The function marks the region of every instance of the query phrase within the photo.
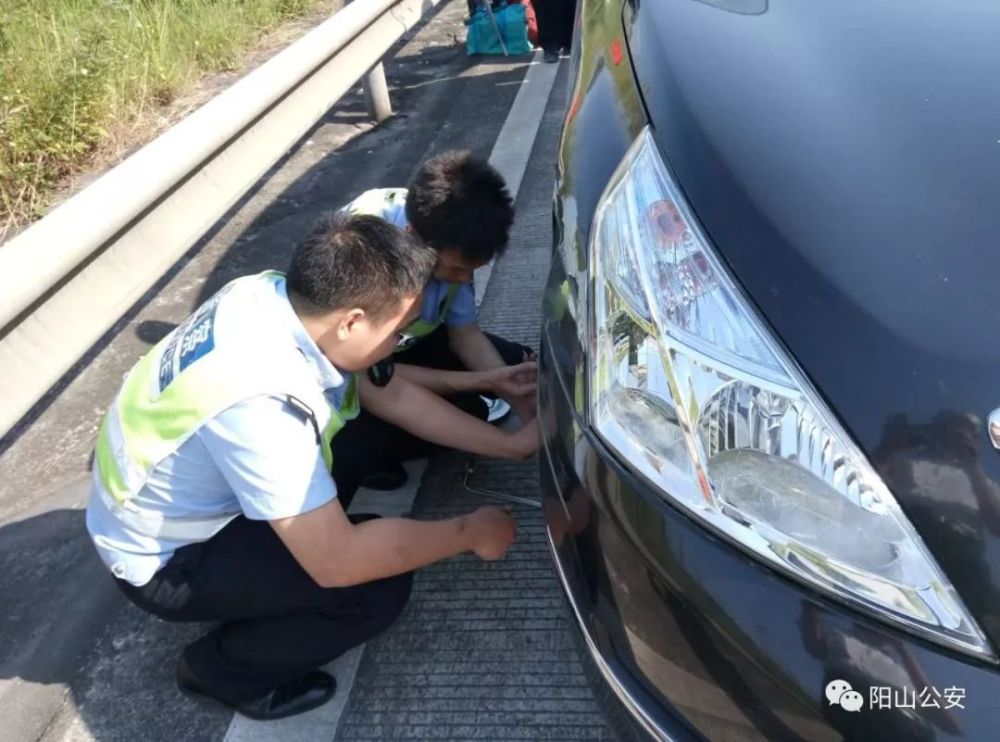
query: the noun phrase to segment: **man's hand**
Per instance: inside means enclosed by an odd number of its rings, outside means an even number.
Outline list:
[[[526,424],[533,421],[537,415],[537,395],[533,392],[528,394],[516,397],[506,398],[511,405],[516,415],[522,422]]]
[[[534,420],[537,415],[537,354],[533,352],[524,352],[524,363],[533,363],[535,366],[535,388],[529,393],[509,398],[506,399],[512,406],[515,413],[522,422],[526,424]]]
[[[516,431],[508,434],[509,454],[507,458],[514,460],[523,460],[531,457],[537,452],[541,444],[540,433],[537,418]]]
[[[486,386],[485,391],[489,391],[509,401],[523,397],[534,396],[537,386],[537,366],[535,362],[531,361],[512,366],[503,366],[482,372]]]
[[[480,508],[464,517],[464,522],[469,538],[469,544],[478,557],[487,561],[494,561],[503,557],[515,539],[517,527],[515,522],[508,512],[495,507],[488,506]]]
[[[494,507],[485,507],[461,517],[432,521],[419,521],[402,518],[378,518],[355,524],[350,521],[338,500],[334,499],[329,503],[302,514],[271,521],[272,527],[296,560],[318,585],[325,587],[347,587],[407,572],[471,550],[484,560],[495,560],[503,557],[516,535],[516,524],[507,513]]]

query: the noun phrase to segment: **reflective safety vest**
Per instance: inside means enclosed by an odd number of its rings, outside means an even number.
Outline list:
[[[404,188],[382,188],[368,190],[341,209],[353,215],[370,215],[377,216],[389,222],[402,229],[406,229],[408,225],[405,212],[408,190]]]
[[[150,537],[177,540],[207,540],[227,524],[239,511],[188,518],[168,518],[158,511],[138,505],[135,500],[154,468],[214,417],[242,401],[261,395],[279,397],[314,427],[324,461],[332,468],[330,442],[335,434],[360,411],[355,376],[350,375],[340,408],[329,402],[313,368],[300,351],[284,317],[274,312],[276,284],[284,276],[271,271],[231,281],[153,348],[130,370],[116,399],[102,423],[95,450],[94,489],[111,512],[131,530]]]
[[[445,297],[441,302],[437,314],[433,320],[418,319],[405,328],[400,334],[400,340],[396,347],[394,352],[400,352],[413,346],[418,340],[431,334],[444,322],[454,301],[461,284],[454,283],[450,285]]]

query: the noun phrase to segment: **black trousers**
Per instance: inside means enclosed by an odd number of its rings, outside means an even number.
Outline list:
[[[209,541],[182,547],[148,584],[139,588],[116,578],[121,591],[138,607],[165,620],[187,622],[218,621],[222,622],[183,650],[184,659],[197,678],[218,697],[234,702],[255,698],[330,661],[388,628],[402,612],[411,591],[412,573],[345,588],[322,588],[302,569],[267,522],[250,520],[240,515]],[[353,516],[352,521],[357,522],[377,516]]]
[[[394,359],[396,363],[448,370],[466,370],[465,365],[451,349],[447,327],[442,324],[432,333],[404,351],[395,354]],[[492,342],[498,353],[507,365],[515,365],[526,360],[526,356],[533,353],[531,348],[499,337],[489,333],[483,333]]]
[[[371,472],[382,471],[397,463],[429,456],[442,449],[362,410],[356,419],[348,423],[334,438],[332,444],[334,477],[338,490],[338,497],[346,510],[363,477]],[[465,366],[450,348],[446,326],[440,326],[437,330],[394,358],[396,363],[413,365],[444,370],[465,370]],[[507,365],[514,365],[522,362],[532,352],[530,348],[486,333]],[[467,413],[484,420],[488,413],[486,404],[477,393],[463,393],[446,397],[448,401]]]
[[[562,47],[568,48],[571,46],[575,13],[576,0],[532,0],[538,22],[539,45],[546,49],[558,49]]]

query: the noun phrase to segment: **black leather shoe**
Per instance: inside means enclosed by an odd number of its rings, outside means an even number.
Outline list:
[[[408,479],[408,474],[404,466],[400,463],[393,463],[383,470],[370,473],[364,476],[360,482],[360,487],[378,491],[390,491],[398,489],[404,486]]]
[[[321,706],[332,698],[336,690],[336,681],[330,674],[318,670],[312,671],[300,678],[290,681],[259,697],[251,700],[235,702],[220,698],[202,686],[194,676],[183,659],[178,664],[176,680],[178,687],[183,694],[196,698],[213,700],[234,711],[255,720],[263,721],[280,719],[302,713]]]

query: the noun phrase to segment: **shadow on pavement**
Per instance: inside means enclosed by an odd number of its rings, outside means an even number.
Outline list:
[[[83,511],[59,509],[0,526],[0,589],[4,596],[4,609],[0,621],[0,716],[3,720],[3,739],[34,740],[45,738],[142,739],[158,717],[168,713],[177,718],[165,723],[178,729],[177,739],[197,739],[200,735],[187,733],[200,728],[218,728],[222,720],[217,709],[201,708],[179,695],[173,684],[173,666],[179,645],[190,641],[197,627],[171,625],[148,618],[126,603],[96,554],[85,529]]]

